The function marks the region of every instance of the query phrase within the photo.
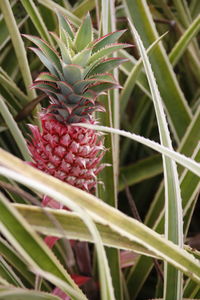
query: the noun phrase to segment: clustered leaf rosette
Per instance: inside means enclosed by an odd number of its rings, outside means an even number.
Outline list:
[[[59,49],[58,51],[54,49],[46,42],[36,36],[25,35],[28,39],[34,43],[38,48],[31,48],[33,52],[37,55],[49,72],[43,72],[36,78],[32,88],[36,88],[41,90],[51,99],[51,104],[48,108],[49,113],[52,112],[52,116],[58,120],[66,124],[73,123],[84,122],[91,119],[93,111],[105,111],[103,106],[97,101],[97,97],[110,89],[116,88],[120,88],[120,86],[111,73],[108,72],[128,60],[124,58],[109,57],[113,52],[129,46],[129,44],[119,43],[116,42],[124,32],[124,30],[116,31],[108,34],[98,39],[94,40],[91,19],[88,14],[75,34],[68,20],[62,15],[58,13],[59,25],[59,38],[55,33],[51,33]]]

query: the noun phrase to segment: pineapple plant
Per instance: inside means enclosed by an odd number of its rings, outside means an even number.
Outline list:
[[[94,111],[105,111],[103,106],[97,100],[99,95],[111,89],[120,87],[118,83],[110,72],[114,68],[126,60],[125,59],[109,57],[116,50],[127,47],[130,45],[116,42],[125,31],[116,31],[95,40],[93,38],[93,31],[91,19],[89,13],[85,18],[76,33],[66,18],[62,15],[58,13],[59,27],[59,38],[55,33],[51,33],[58,49],[53,49],[48,43],[35,36],[25,36],[38,47],[36,48],[31,48],[48,70],[48,72],[43,72],[36,78],[32,87],[41,90],[48,96],[49,102],[48,107],[43,109],[39,116],[40,118],[42,130],[36,125],[29,125],[32,132],[32,138],[29,143],[29,147],[33,160],[32,165],[44,172],[85,191],[91,192],[95,189],[97,182],[97,174],[106,166],[100,162],[105,152],[102,134],[91,129],[86,129],[75,124],[78,123],[85,123],[95,124],[97,121],[94,116]]]

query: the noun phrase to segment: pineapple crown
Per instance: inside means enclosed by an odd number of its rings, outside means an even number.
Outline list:
[[[90,119],[94,111],[104,111],[103,106],[99,104],[96,100],[99,95],[106,92],[107,90],[121,87],[110,72],[112,70],[120,64],[127,60],[123,58],[107,57],[115,51],[130,46],[129,44],[117,43],[117,41],[124,32],[124,30],[116,31],[108,34],[96,40],[93,39],[93,31],[91,19],[89,13],[83,21],[77,32],[75,33],[69,22],[62,14],[58,13],[59,27],[59,38],[55,33],[51,33],[59,49],[59,53],[54,49],[45,41],[35,36],[23,35],[34,43],[39,48],[30,48],[39,58],[49,72],[43,72],[36,78],[32,88],[36,88],[41,90],[51,99],[51,105],[48,107],[49,115],[64,123],[84,122]]]

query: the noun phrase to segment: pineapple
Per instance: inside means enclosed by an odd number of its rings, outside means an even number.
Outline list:
[[[89,192],[95,189],[97,182],[97,175],[104,167],[101,160],[105,152],[102,134],[91,129],[88,129],[72,124],[84,122],[92,124],[96,123],[93,112],[98,111],[104,111],[104,107],[97,101],[97,97],[108,90],[119,87],[119,85],[109,71],[116,67],[126,59],[121,58],[104,58],[115,51],[129,46],[128,44],[116,43],[117,39],[123,34],[123,31],[116,31],[104,36],[99,39],[93,40],[93,33],[90,15],[88,14],[76,33],[63,15],[58,14],[59,26],[59,38],[55,33],[51,33],[57,45],[59,53],[46,42],[35,36],[25,36],[39,48],[31,48],[48,70],[48,72],[42,72],[36,79],[32,87],[43,91],[48,97],[50,101],[48,107],[43,110],[39,117],[41,121],[42,131],[36,126],[31,125],[32,138],[28,145],[34,162],[31,164],[36,168],[76,187]]]

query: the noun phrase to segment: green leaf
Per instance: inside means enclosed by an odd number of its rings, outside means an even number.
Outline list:
[[[0,194],[0,202],[1,214],[0,218],[1,222],[1,231],[15,247],[25,260],[32,268],[37,267],[50,272],[56,276],[60,278],[66,282],[66,286],[73,287],[74,292],[80,297],[76,299],[86,299],[80,290],[53,254],[48,247],[42,240],[33,230],[30,226],[12,206],[11,208],[9,201],[5,198],[3,194]],[[72,298],[73,300],[73,293]]]
[[[20,287],[24,287],[24,286],[20,278],[12,268],[6,261],[3,257],[0,256],[0,273],[1,277],[2,277],[8,282],[13,285]]]
[[[76,4],[74,9],[73,7],[73,11],[72,9],[74,15],[80,18],[81,18],[85,15],[86,15],[88,11],[90,11],[95,8],[96,5],[95,0],[85,0],[81,1],[77,6]]]
[[[130,76],[130,74],[137,63],[138,61],[131,55],[126,51],[124,50],[119,50],[119,53],[120,57],[123,57],[128,59],[129,60],[119,67],[123,73],[127,76]],[[139,75],[137,80],[136,81],[137,86],[138,86],[145,95],[150,99],[152,99],[151,94],[149,90],[149,87],[147,82],[146,77],[143,70],[142,70]]]
[[[27,144],[19,128],[12,115],[8,109],[6,105],[5,99],[1,96],[0,97],[0,112],[8,127],[11,133],[13,138],[18,146],[24,159],[28,161],[31,161],[31,157],[28,149]]]
[[[26,10],[36,28],[39,33],[41,37],[42,38],[47,41],[53,46],[51,36],[50,36],[45,24],[46,23],[44,23],[39,11],[36,6],[33,0],[27,1],[25,0],[21,0],[22,4]]]
[[[68,82],[57,81],[56,83],[59,88],[60,88],[63,95],[66,96],[69,94],[73,93],[73,91],[72,87],[68,84],[66,83]]]
[[[0,68],[0,83],[11,92],[19,99],[21,104],[26,105],[29,100],[27,95],[25,95],[21,89],[17,86],[10,76],[8,76],[8,74]]]
[[[68,212],[64,210],[59,211],[55,209],[44,208],[28,205],[14,204],[14,206],[19,212],[35,230],[45,235],[51,235],[63,238],[67,237],[69,239],[78,239],[82,241],[94,242],[93,238],[84,223],[81,219],[77,214],[78,213]],[[95,223],[100,234],[104,245],[109,247],[113,247],[119,249],[124,249],[134,251],[140,254],[151,256],[155,257],[152,252],[141,246],[137,243],[133,242],[114,231],[107,225],[102,224],[97,221]],[[62,231],[54,225],[52,221],[54,219],[58,221],[62,228]],[[51,214],[51,218],[47,215]]]
[[[65,65],[63,68],[64,77],[66,81],[70,84],[74,84],[75,82],[84,79],[82,78],[83,76],[83,68],[81,66],[75,65]]]
[[[182,206],[183,204],[183,210],[184,216],[186,215],[194,200],[196,195],[197,195],[200,184],[198,176],[195,176],[194,174],[187,170],[187,171],[184,170],[181,174],[180,180],[180,184],[182,195],[183,201]],[[155,230],[159,232],[163,232],[164,222],[163,217],[164,213],[163,196],[164,192],[162,184],[157,194],[150,210],[148,214],[146,219],[147,225],[150,224]],[[197,145],[196,149],[194,151],[194,159],[198,162],[200,162],[200,145]],[[151,214],[153,209],[155,210],[155,219],[153,224],[151,224],[152,218]]]
[[[126,186],[132,185],[152,177],[161,174],[163,170],[162,163],[162,161],[160,155],[153,155],[149,157],[141,160],[140,160],[135,163],[131,165],[125,166],[121,168],[120,169],[119,188],[118,186],[119,191],[123,190]]]
[[[34,286],[35,277],[34,274],[29,271],[27,266],[15,250],[16,249],[12,248],[10,244],[8,244],[8,242],[2,238],[0,238],[0,252],[3,257],[20,273],[20,277],[23,278],[23,281],[27,282],[32,286]]]
[[[132,68],[131,72],[130,73],[127,78],[123,88],[121,92],[119,102],[121,103],[120,110],[121,116],[123,116],[127,104],[131,94],[135,86],[135,84],[138,78],[142,68],[142,59],[140,58],[135,64]],[[167,34],[165,33],[150,45],[147,50],[146,50],[148,54],[152,53],[152,52],[155,48],[160,40]]]
[[[54,65],[51,61],[52,60],[47,59],[47,58],[39,49],[30,47],[30,48],[39,58],[43,64],[50,72],[51,73],[57,77],[58,75],[58,73]]]
[[[91,51],[93,50],[89,49],[84,49],[73,57],[72,62],[74,64],[81,65],[79,66],[85,67],[88,63],[89,57],[90,59]]]
[[[190,298],[196,298],[198,297],[199,289],[200,291],[200,286],[193,281],[189,279],[186,282],[184,289],[184,297],[187,298],[185,297]]]
[[[110,89],[119,88],[120,86],[120,85],[107,82],[101,82],[99,83],[94,85],[90,87],[89,88],[90,92],[91,90],[93,91],[99,93],[106,91],[108,91]]]
[[[120,65],[122,63],[128,60],[125,59],[123,58],[109,58],[101,62],[89,70],[86,75],[88,77],[92,75],[98,74],[99,73],[103,73],[112,70],[116,67]]]
[[[46,93],[50,92],[55,94],[58,93],[58,88],[54,85],[50,83],[46,82],[42,82],[36,81],[32,86],[32,88],[36,88],[46,92],[48,92]]]
[[[191,120],[192,116],[190,109],[186,100],[181,90],[178,82],[172,67],[169,62],[168,58],[165,51],[163,47],[160,43],[152,54],[150,58],[151,65],[155,75],[161,96],[164,102],[170,121],[171,128],[176,139],[178,141],[182,138]],[[125,7],[126,14],[130,19],[135,26],[146,48],[159,37],[158,36],[155,25],[147,4],[146,0],[142,1],[122,0]]]
[[[116,209],[98,199],[94,196],[52,177],[28,165],[24,165],[24,163],[17,158],[6,152],[0,149],[0,163],[7,167],[0,166],[0,173],[23,183],[41,192],[46,194],[65,205],[74,209],[79,205],[79,206],[84,208],[84,215],[86,210],[89,211],[93,218],[104,224],[108,224],[110,228],[128,238],[139,243],[150,250],[163,259],[169,262],[182,271],[188,276],[200,284],[200,264],[193,256],[173,243],[167,240],[143,224],[134,219],[127,216]],[[10,230],[15,230],[17,226],[10,226],[8,218],[1,209],[3,213],[0,215],[0,219],[5,218],[6,226]],[[30,243],[25,239],[31,248],[31,255],[36,255],[39,260],[44,261],[43,258],[33,251],[33,246],[36,243]],[[15,238],[20,239],[21,235],[16,235]],[[9,205],[9,211],[11,210],[11,206]]]
[[[108,73],[104,73],[100,74],[96,74],[90,77],[90,79],[96,80],[97,83],[98,81],[101,82],[101,81],[110,82],[114,84],[117,84],[118,83],[112,74]]]
[[[93,51],[92,52],[94,53],[109,45],[117,42],[117,41],[122,35],[126,30],[121,30],[117,31],[114,32],[110,33],[109,33],[106,35],[97,40],[95,40],[92,44]]]
[[[69,35],[72,40],[74,39],[74,34],[72,29],[69,23],[63,14],[62,14],[58,12],[57,14],[59,22],[60,30],[61,33],[61,28],[63,28],[65,32]]]
[[[81,22],[82,21],[67,9],[58,4],[54,1],[50,0],[38,0],[38,2],[46,7],[55,13],[55,11],[56,11],[62,14],[62,15],[67,17],[70,21],[74,25],[77,27],[80,26]]]
[[[149,275],[152,268],[153,264],[152,258],[147,257],[143,256],[144,257],[139,257],[134,266],[131,268],[130,269],[127,276],[127,284],[130,296],[135,298],[137,297],[139,292],[144,284],[144,283]],[[151,266],[151,268],[148,267]]]
[[[115,134],[118,134],[125,137],[138,142],[149,147],[150,148],[172,159],[192,172],[198,176],[200,176],[200,164],[195,161],[194,160],[183,155],[159,144],[155,142],[138,135],[126,131],[113,128],[111,128],[104,126],[95,125],[83,123],[79,123],[79,126],[96,130]]]
[[[5,235],[14,243],[16,248],[18,245],[18,251],[24,255],[22,249],[26,249],[26,253],[29,252],[25,256],[26,261],[30,264],[37,274],[41,274],[43,271],[43,276],[47,276],[48,280],[53,282],[65,292],[72,296],[72,299],[81,300],[86,298],[80,291],[71,278],[65,271],[64,275],[60,264],[57,264],[57,268],[53,266],[56,262],[56,260],[53,260],[54,257],[51,252],[48,248],[46,244],[42,243],[41,239],[31,231],[29,227],[27,229],[25,220],[18,215],[15,210],[8,211],[9,202],[7,203],[6,199],[2,194],[2,199],[0,203],[0,207],[2,212],[2,218],[0,215],[0,220],[2,220],[2,230],[4,234],[9,233]],[[64,200],[66,206],[71,209],[79,213],[80,216],[89,229],[94,240],[96,245],[98,262],[99,268],[99,274],[101,281],[102,294],[105,295],[107,294],[107,283],[112,288],[110,273],[107,260],[101,239],[99,234],[94,223],[88,213],[73,201],[67,197],[63,197],[59,191],[57,195],[61,201]],[[12,230],[12,226],[14,222],[13,214],[17,221],[21,220],[22,224],[18,224]],[[26,242],[22,243],[24,247],[21,247],[21,241],[22,238],[26,238]],[[37,242],[35,245],[36,250],[33,250],[33,239]],[[48,256],[45,255],[47,248],[50,252]],[[15,237],[18,235],[19,227],[22,232],[19,236]],[[49,270],[48,274],[42,270]],[[32,234],[27,236],[26,231]],[[38,251],[41,249],[43,251],[39,254]],[[53,198],[57,199],[53,194]],[[38,263],[38,259],[42,259]],[[12,220],[10,221],[9,215]],[[43,194],[49,194],[46,192]],[[102,280],[106,278],[106,281]],[[22,182],[25,183],[26,180]],[[32,183],[29,181],[30,185]],[[115,298],[112,297],[111,300]],[[12,213],[12,217],[10,216]],[[104,299],[108,299],[107,297]],[[67,282],[70,284],[65,283]],[[71,285],[72,287],[68,286]]]
[[[43,72],[39,74],[39,76],[35,79],[35,83],[37,81],[48,81],[52,82],[50,81],[54,82],[58,81],[58,78],[52,74],[47,72]]]
[[[63,63],[70,64],[72,63],[70,53],[69,49],[68,51],[65,41],[64,43],[63,40],[58,37],[55,33],[51,32],[51,34],[55,40],[59,47],[61,52],[62,60],[65,62]]]
[[[52,47],[48,45],[48,43],[35,36],[27,35],[24,34],[23,36],[24,36],[38,46],[39,48],[50,62],[54,65],[58,72],[62,72],[62,67],[59,56],[54,49],[50,48]]]
[[[121,87],[116,81],[112,75],[113,74],[97,74],[92,77],[82,80],[76,82],[73,86],[75,93],[80,94],[82,94],[86,88],[89,88],[90,86],[102,84],[107,84],[114,87]]]
[[[165,200],[165,235],[168,240],[172,241],[181,247],[183,247],[183,228],[182,205],[182,201],[180,192],[178,174],[175,162],[168,158],[163,157],[164,178],[166,195]],[[154,105],[157,119],[161,144],[172,149],[172,144],[167,124],[165,117],[161,99],[150,63],[141,40],[134,26],[130,23],[131,28],[135,37],[138,48],[139,48],[150,87]],[[166,263],[165,262],[164,295],[164,299],[175,299],[179,300],[182,296],[182,278],[181,274],[177,269]]]
[[[9,31],[10,35],[13,45],[18,61],[18,62],[28,95],[29,95],[30,100],[35,99],[36,95],[35,91],[30,91],[29,87],[32,83],[32,79],[30,70],[27,58],[25,49],[24,44],[22,39],[17,25],[14,16],[9,2],[5,0],[1,0],[3,1],[0,1],[0,7],[2,11],[7,27]]]
[[[172,65],[176,65],[179,60],[183,54],[185,50],[186,50],[188,45],[191,41],[193,37],[197,34],[200,29],[200,15],[198,15],[195,20],[194,20],[183,34],[176,44],[174,46],[171,51],[169,55],[170,63],[171,61]]]
[[[88,46],[88,45],[93,39],[92,25],[90,15],[88,14],[84,20],[76,34],[75,41],[75,43],[74,44],[78,52],[83,50],[84,48]]]
[[[63,39],[63,41],[67,46],[69,53],[70,57],[73,57],[75,55],[76,51],[74,44],[72,40],[68,35],[67,37],[63,31],[62,29],[61,34],[61,39]]]
[[[179,166],[179,171],[181,171],[180,184],[181,193],[183,201],[182,203],[183,207],[183,213],[184,217],[187,213],[189,207],[190,208],[195,198],[198,193],[200,185],[199,177],[195,175],[188,171],[182,170],[183,168]],[[148,227],[153,228],[156,232],[163,233],[164,229],[164,188],[163,184],[161,184],[148,212],[145,219],[145,223]],[[199,130],[200,117],[199,119],[200,108],[199,111],[195,117],[194,121],[186,133],[181,146],[179,150],[188,155],[191,155],[190,152],[196,146],[197,153],[194,157],[195,160],[200,161],[200,151],[198,146],[195,145],[198,143],[200,133]],[[129,279],[129,286],[131,290],[131,295],[135,295],[139,292],[139,288],[141,287],[144,282],[144,278],[138,275],[141,269],[141,265],[143,265],[143,270],[144,274],[148,274],[151,270],[153,265],[151,259],[146,262],[146,258],[143,262],[143,257],[141,257],[138,262],[136,266],[130,271],[131,275]],[[133,285],[137,280],[141,282]],[[191,144],[191,149],[189,148]]]
[[[122,43],[118,43],[114,44],[111,44],[101,49],[93,54],[89,60],[89,64],[102,58],[107,56],[120,49],[132,46],[133,45]]]
[[[34,290],[23,289],[12,287],[14,286],[2,287],[0,285],[0,299],[3,300],[28,300],[26,299],[33,300],[60,300],[60,298],[54,295],[38,291]]]
[[[199,107],[190,125],[187,130],[177,151],[184,154],[188,156],[192,156],[195,148],[199,149],[197,147],[200,137],[200,133],[199,129],[200,125],[200,107]],[[161,212],[163,208],[163,197],[164,191],[163,186],[162,186],[156,196],[150,208],[146,217],[145,222],[147,226],[152,227],[156,225],[157,223],[158,218],[160,218]],[[181,184],[182,195],[183,199],[183,204],[188,202],[188,201],[190,197],[193,193],[194,191],[193,187],[189,184],[185,186]],[[178,168],[179,171],[181,176],[183,176],[183,167],[179,165]],[[195,183],[196,182],[195,178],[196,176],[195,175],[192,179],[191,177],[191,183]],[[189,198],[185,198],[184,194],[189,196]],[[183,178],[185,177],[186,173],[184,173],[184,177]],[[197,179],[197,185],[198,183],[198,177]]]
[[[103,83],[113,85],[113,87],[120,87],[119,85],[111,74],[97,74],[93,77],[82,80],[76,82],[73,86],[75,93],[80,94],[82,94],[86,88],[90,88],[89,87],[94,85],[97,84],[97,85]]]
[[[5,51],[5,48],[9,42],[11,38],[8,31],[6,24],[4,19],[2,18],[0,21],[1,34],[0,37],[0,50],[3,54],[3,48]],[[26,24],[27,18],[28,20],[28,15],[26,15],[23,17],[18,14],[17,15],[18,10],[18,6],[17,3],[13,2],[11,5],[13,13],[14,17],[15,15],[15,20],[17,24],[19,30],[21,30],[21,29],[24,24]]]
[[[80,94],[82,94],[84,91],[90,84],[95,83],[98,81],[94,79],[84,79],[86,80],[81,80],[76,82],[73,86],[75,93]]]

